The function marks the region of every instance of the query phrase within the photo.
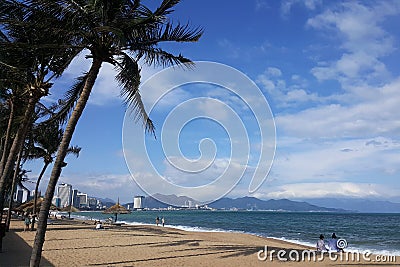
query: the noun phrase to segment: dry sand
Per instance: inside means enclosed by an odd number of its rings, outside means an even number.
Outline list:
[[[113,226],[103,230],[94,230],[95,225],[73,220],[56,220],[53,224],[48,226],[43,252],[43,258],[42,265],[67,266],[218,266],[338,266],[373,266],[378,265],[375,254],[370,256],[371,262],[352,260],[346,261],[346,256],[341,260],[332,260],[326,255],[322,261],[320,254],[314,259],[302,261],[282,261],[277,258],[277,251],[284,249],[287,257],[290,253],[295,258],[297,254],[301,256],[304,250],[315,249],[272,239],[263,238],[246,234],[232,233],[190,232],[159,226]],[[22,221],[12,221],[11,230],[4,241],[4,252],[0,254],[0,266],[23,266],[29,263],[29,250],[33,243],[35,232],[22,232],[23,226]],[[258,252],[265,249],[268,245],[268,258],[264,260],[258,260]],[[400,257],[396,257],[396,262],[381,262],[378,266],[399,266]],[[276,250],[271,261],[270,254],[272,250]],[[261,258],[265,256],[264,252],[260,254]]]

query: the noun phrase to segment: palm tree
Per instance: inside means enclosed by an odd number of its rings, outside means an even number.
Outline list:
[[[67,47],[63,45],[64,40],[70,42],[67,35],[63,35],[61,40],[60,33],[51,30],[52,26],[57,27],[58,18],[47,15],[45,19],[41,20],[44,16],[42,11],[29,8],[24,2],[30,1],[17,1],[9,0],[0,2],[0,78],[2,87],[12,85],[18,88],[22,91],[23,101],[23,115],[16,132],[9,150],[8,149],[8,143],[4,146],[7,150],[0,162],[0,212],[3,208],[6,189],[6,185],[9,184],[10,175],[15,165],[17,156],[22,147],[26,135],[33,122],[33,117],[34,111],[42,97],[47,95],[52,85],[51,80],[60,76],[80,50],[75,48]],[[40,20],[41,23],[35,23]]]
[[[31,0],[32,5],[64,20],[64,27],[71,31],[71,35],[75,36],[75,46],[90,51],[86,57],[92,59],[91,67],[85,76],[77,83],[82,86],[76,86],[79,97],[66,126],[62,141],[59,147],[45,196],[40,210],[38,227],[35,238],[30,261],[30,266],[39,266],[44,239],[47,226],[47,217],[58,179],[61,173],[63,163],[74,131],[78,121],[81,116],[100,70],[103,63],[109,63],[115,66],[117,73],[116,78],[121,87],[121,93],[128,107],[133,109],[138,119],[143,119],[146,132],[154,133],[154,125],[145,112],[139,91],[140,77],[140,69],[137,61],[141,60],[148,65],[159,65],[164,66],[174,64],[182,64],[189,67],[194,63],[181,55],[174,55],[165,51],[159,47],[159,42],[195,42],[202,36],[202,29],[192,29],[187,25],[178,24],[174,26],[167,20],[167,16],[173,11],[173,7],[181,1],[175,0],[164,0],[154,12],[141,4],[140,0],[66,0],[62,1],[44,0]]]
[[[58,124],[52,123],[49,124],[45,123],[43,124],[39,124],[33,131],[33,137],[35,145],[31,148],[29,152],[28,159],[33,159],[42,158],[44,162],[43,167],[38,177],[35,188],[34,201],[34,206],[33,210],[36,211],[37,207],[37,202],[39,185],[42,178],[48,166],[52,163],[62,139],[63,131]],[[81,148],[77,146],[68,147],[67,154],[72,154],[78,157],[80,152]],[[33,217],[31,229],[34,230],[35,221],[35,217]],[[62,165],[66,166],[67,162]]]
[[[23,150],[21,150],[18,155],[17,158],[16,167],[14,171],[12,182],[10,189],[9,198],[9,203],[6,220],[6,231],[9,231],[9,228],[11,220],[11,212],[13,201],[13,197],[16,187],[17,184],[21,181],[23,175],[24,175],[26,174],[26,171],[23,171],[23,174],[22,176],[21,173],[20,174],[21,166],[21,162],[22,158]]]

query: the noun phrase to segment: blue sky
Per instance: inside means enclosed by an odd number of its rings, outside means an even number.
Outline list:
[[[260,0],[238,1],[186,1],[179,3],[172,15],[173,21],[202,27],[205,32],[199,42],[191,44],[167,44],[163,47],[197,61],[212,61],[230,66],[247,75],[258,87],[268,102],[276,123],[276,153],[270,173],[260,188],[251,195],[248,190],[249,178],[254,170],[260,151],[257,147],[257,124],[248,107],[236,96],[223,88],[202,84],[182,86],[166,95],[151,113],[157,129],[157,140],[146,138],[150,156],[157,170],[167,179],[184,186],[195,186],[207,183],[214,174],[222,173],[230,156],[230,137],[218,122],[204,118],[191,121],[183,127],[178,141],[182,152],[189,160],[201,156],[197,145],[206,137],[214,141],[202,143],[205,152],[215,153],[213,168],[197,176],[187,176],[178,173],[176,169],[167,164],[167,159],[179,161],[175,154],[169,158],[163,155],[161,133],[163,122],[176,107],[190,99],[204,97],[217,100],[228,106],[243,119],[250,141],[249,161],[238,165],[247,167],[242,180],[227,196],[236,197],[250,195],[265,199],[274,198],[287,198],[294,199],[328,197],[343,197],[387,199],[400,202],[399,176],[400,172],[400,119],[398,111],[400,104],[400,69],[398,62],[400,55],[400,1],[328,1],[316,0],[264,1]],[[91,195],[131,201],[134,195],[142,193],[130,174],[153,180],[152,173],[141,164],[142,157],[134,157],[137,165],[127,167],[123,152],[122,137],[125,109],[119,96],[112,67],[104,65],[88,104],[71,143],[83,147],[79,159],[68,157],[68,167],[64,169],[60,181],[70,183],[76,188]],[[53,95],[48,99],[56,99],[57,93],[72,84],[73,78],[88,69],[90,62],[82,56],[75,61],[63,78],[56,82]],[[222,114],[216,103],[204,102],[199,110],[204,115],[217,116]],[[142,83],[162,68],[142,67]],[[40,163],[29,163],[32,178],[40,172]],[[142,89],[141,93],[148,109],[152,95]],[[154,184],[154,191],[164,192]],[[240,175],[239,169],[231,175]],[[50,175],[50,168],[44,180]]]

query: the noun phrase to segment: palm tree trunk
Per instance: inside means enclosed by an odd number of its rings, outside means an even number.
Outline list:
[[[11,212],[13,200],[13,197],[16,186],[18,174],[19,174],[20,166],[23,151],[22,148],[18,155],[16,166],[13,177],[9,202],[6,225],[6,231],[9,231],[9,229],[11,218]]]
[[[42,169],[39,175],[35,188],[34,201],[33,212],[34,216],[32,218],[32,224],[31,229],[33,232],[34,228],[35,222],[37,216],[36,215],[37,206],[38,190],[41,179],[43,176],[47,168],[50,163],[49,162],[45,162],[45,164]]]
[[[0,163],[0,175],[1,175],[4,169],[5,162],[6,160],[6,156],[9,150],[10,137],[11,127],[13,122],[14,114],[14,105],[12,101],[13,100],[9,100],[10,106],[10,113],[8,121],[8,125],[7,127],[5,139],[3,147],[3,151]]]
[[[62,140],[58,149],[57,156],[52,170],[51,175],[45,195],[45,196],[40,209],[38,225],[30,260],[30,267],[38,267],[40,263],[43,245],[45,240],[45,235],[47,227],[47,219],[54,193],[56,185],[60,176],[65,157],[67,153],[75,128],[81,116],[89,98],[92,89],[102,64],[101,59],[94,58],[83,89],[66,127]]]
[[[4,169],[1,173],[0,184],[0,212],[1,214],[4,207],[4,199],[5,201],[4,195],[5,191],[5,187],[8,181],[11,171],[15,164],[18,153],[21,149],[26,136],[26,134],[30,124],[38,98],[30,97],[27,107],[24,114],[24,117],[15,137],[6,162]],[[0,217],[0,223],[1,221],[1,215]]]

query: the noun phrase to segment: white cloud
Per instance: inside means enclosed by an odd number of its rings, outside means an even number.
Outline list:
[[[256,0],[255,7],[256,11],[258,11],[269,8],[269,3],[268,5],[267,1],[263,0]]]
[[[384,187],[396,187],[398,182],[396,177],[400,174],[400,159],[396,156],[400,151],[400,142],[388,138],[378,137],[379,138],[363,139],[336,140],[332,139],[319,141],[303,139],[289,138],[278,141],[278,149],[271,172],[263,189],[257,192],[261,194],[278,192],[282,193],[282,188],[287,189],[283,192],[288,196],[292,184],[322,184],[319,186],[324,187],[326,183],[351,184],[357,185],[371,183]],[[344,190],[342,195],[355,196],[348,190]],[[306,197],[295,191],[291,197]],[[314,190],[310,187],[304,194],[313,194]],[[379,197],[383,198],[388,197],[381,191]],[[330,196],[325,192],[318,192],[322,196]],[[360,186],[360,190],[364,189]]]
[[[120,88],[118,84],[115,80],[115,77],[117,73],[113,65],[107,63],[103,63],[93,88],[92,93],[89,100],[89,104],[100,106],[108,105],[117,103],[121,103],[124,99],[120,97]],[[69,67],[63,75],[62,80],[68,80],[71,84],[67,84],[68,89],[72,86],[72,81],[90,70],[91,60],[85,58],[85,56],[90,53],[87,51],[83,51],[79,56],[74,59]],[[161,70],[161,68],[155,68],[143,65],[142,62],[138,64],[141,65],[141,81],[142,83],[147,79],[157,72]]]
[[[296,74],[291,76],[291,84],[287,84],[287,83],[282,76],[283,75],[281,70],[277,68],[273,67],[268,67],[265,72],[257,76],[256,82],[272,97],[272,101],[276,103],[277,106],[282,107],[292,106],[296,106],[302,103],[313,102],[323,102],[327,100],[327,99],[319,96],[315,93],[307,92],[308,85],[306,80],[301,78],[301,76]]]
[[[218,41],[218,45],[223,48],[228,57],[233,58],[238,58],[242,56],[241,49],[239,48],[241,47],[227,39],[223,39]]]
[[[309,19],[307,23],[308,26],[326,32],[333,45],[328,49],[335,49],[339,48],[343,53],[337,61],[328,58],[320,62],[318,67],[313,68],[311,72],[318,80],[335,79],[340,81],[345,88],[357,82],[362,78],[372,81],[377,80],[385,80],[389,75],[387,70],[381,59],[394,51],[394,39],[381,25],[387,16],[398,15],[400,11],[398,3],[390,2],[379,2],[375,5],[371,7],[366,6],[356,2],[346,2]]]
[[[275,118],[278,130],[282,131],[285,135],[309,138],[333,138],[356,137],[372,137],[381,135],[390,136],[399,136],[400,132],[400,121],[397,115],[397,110],[400,105],[400,95],[396,92],[400,85],[400,78],[382,87],[374,88],[356,88],[354,94],[347,96],[352,103],[343,105],[337,104],[309,108],[294,114],[278,115]]]
[[[290,14],[291,10],[294,5],[304,5],[304,7],[310,10],[313,10],[317,8],[317,6],[321,5],[322,1],[323,0],[286,0],[281,3],[281,11],[283,16],[286,16]]]
[[[338,81],[341,87],[336,88],[331,95],[320,96],[314,93],[306,80],[301,79],[301,75],[292,75],[292,80],[285,79],[283,73],[274,76],[268,70],[257,77],[257,81],[272,96],[278,107],[298,107],[302,103],[312,104],[293,111],[280,109],[275,118],[278,134],[277,153],[268,181],[257,194],[266,198],[300,198],[338,196],[359,197],[378,197],[399,196],[399,190],[391,190],[390,185],[396,185],[397,181],[395,177],[400,173],[400,161],[396,155],[400,152],[400,123],[397,110],[400,105],[400,97],[397,92],[400,85],[400,78],[391,78],[383,59],[394,51],[394,37],[387,31],[391,28],[383,28],[386,18],[399,13],[400,4],[393,2],[383,2],[371,7],[364,6],[362,2],[346,2],[308,20],[307,26],[327,34],[328,46],[320,46],[321,50],[330,49],[325,58],[318,56],[317,66],[311,69],[311,73],[320,81],[332,79]],[[288,1],[286,6],[288,10],[296,1]],[[334,189],[328,190],[336,185]]]
[[[399,195],[399,189],[390,188],[389,186],[384,186],[377,184],[349,183],[337,182],[323,182],[319,183],[310,183],[288,184],[275,188],[271,188],[271,191],[263,194],[259,193],[258,197],[265,198],[273,198],[278,199],[287,198],[291,199],[302,198],[349,197],[362,198],[372,198],[370,197],[386,198]]]

